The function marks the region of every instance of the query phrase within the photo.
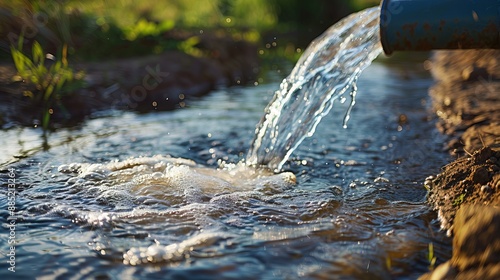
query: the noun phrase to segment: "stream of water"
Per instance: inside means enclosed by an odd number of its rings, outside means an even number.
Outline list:
[[[424,179],[449,161],[441,149],[441,137],[428,117],[426,91],[433,81],[422,67],[422,58],[411,56],[396,60],[379,59],[366,68],[380,52],[376,39],[375,8],[350,16],[339,24],[347,28],[341,33],[350,38],[329,47],[343,56],[307,50],[305,56],[285,80],[278,74],[270,75],[268,84],[219,90],[176,111],[144,114],[120,113],[103,118],[90,119],[79,127],[59,130],[49,135],[48,146],[43,143],[40,130],[28,128],[14,128],[2,132],[2,179],[13,177],[16,183],[15,212],[9,211],[8,188],[0,189],[1,245],[2,261],[0,275],[4,279],[119,279],[414,279],[428,270],[429,244],[433,243],[434,253],[440,263],[450,256],[450,240],[440,231],[436,216],[425,203]],[[328,36],[341,36],[333,28],[311,45],[318,50]],[[357,61],[344,70],[332,73],[348,56]],[[355,96],[357,77],[360,97],[353,109],[354,101],[344,102],[343,95]],[[14,251],[16,273],[8,271],[10,255]],[[247,165],[263,165],[286,171],[280,173]],[[346,49],[350,45],[363,54],[358,58]],[[348,128],[344,128],[345,114],[352,109]],[[14,231],[8,226],[13,213],[16,217]],[[363,43],[359,37],[362,32],[371,39]],[[16,245],[13,251],[8,245],[13,239]],[[267,105],[266,117],[262,118],[262,109]],[[364,31],[354,32],[355,27]]]
[[[374,7],[349,16],[338,22],[313,41],[303,54],[288,77],[282,82],[271,103],[267,106],[265,115],[257,127],[256,134],[246,160],[247,164],[256,165],[265,165],[279,171],[291,154],[305,138],[313,135],[316,127],[324,116],[329,113],[335,101],[345,102],[347,93],[350,98],[350,105],[344,119],[344,127],[346,127],[350,112],[354,104],[357,90],[356,82],[360,74],[382,51],[379,36],[379,23],[380,7]]]

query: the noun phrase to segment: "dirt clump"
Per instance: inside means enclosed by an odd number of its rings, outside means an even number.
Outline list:
[[[463,157],[449,164],[443,168],[443,172],[439,174],[434,178],[426,180],[426,185],[429,189],[428,202],[432,205],[433,209],[437,211],[442,224],[442,228],[448,230],[452,231],[456,212],[463,204],[474,204],[500,206],[500,150],[494,150],[488,147],[476,151],[471,157]]]

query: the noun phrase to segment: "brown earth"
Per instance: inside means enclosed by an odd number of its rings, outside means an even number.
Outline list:
[[[500,206],[500,150],[493,150],[489,147],[483,147],[470,156],[463,157],[443,167],[443,171],[434,178],[429,178],[426,182],[426,186],[430,189],[428,197],[428,201],[438,212],[439,219],[441,220],[442,228],[448,230],[452,233],[455,216],[455,212],[464,204],[471,204]]]
[[[437,127],[450,138],[446,148],[459,158],[443,168],[441,173],[436,176],[431,176],[424,182],[429,191],[428,202],[438,213],[442,228],[453,236],[453,253],[451,259],[419,279],[500,279],[500,95],[500,51],[492,50],[469,50],[465,51],[444,51],[436,52],[430,64],[432,73],[437,83],[429,90],[433,101],[433,108],[440,119]]]

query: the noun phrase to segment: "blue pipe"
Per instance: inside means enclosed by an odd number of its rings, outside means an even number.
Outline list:
[[[380,36],[384,52],[388,55],[396,51],[445,49],[500,49],[500,0],[383,0],[381,4],[380,25]]]

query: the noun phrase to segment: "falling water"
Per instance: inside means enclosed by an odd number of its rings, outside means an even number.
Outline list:
[[[432,80],[415,61],[404,60],[395,65],[376,63],[360,80],[360,86],[371,85],[371,94],[362,100],[364,106],[372,103],[371,110],[350,120],[357,129],[336,136],[330,128],[318,132],[317,144],[299,155],[314,159],[314,166],[294,166],[293,171],[276,174],[267,169],[252,168],[238,162],[244,138],[260,116],[263,104],[258,102],[275,84],[216,91],[183,110],[153,114],[123,113],[104,118],[91,118],[78,128],[58,129],[49,135],[51,146],[47,151],[34,129],[11,129],[1,132],[0,145],[19,161],[0,171],[0,176],[15,176],[15,209],[17,224],[9,239],[15,240],[15,252],[17,278],[78,279],[319,279],[415,279],[428,270],[429,264],[425,257],[431,243],[438,262],[451,256],[451,241],[438,231],[439,225],[425,201],[426,191],[418,182],[449,161],[445,153],[438,148],[443,139],[431,133],[434,123],[423,121],[428,112],[421,103]],[[379,53],[377,23],[378,9],[371,9],[345,19],[312,44],[290,76],[283,83],[258,131],[247,161],[279,168],[304,137],[312,134],[321,117],[327,113],[333,103],[354,98],[355,82],[360,73]],[[12,206],[9,188],[0,188],[0,218],[6,221]],[[400,112],[405,112],[412,124],[386,123],[387,119],[397,120]],[[0,273],[0,279],[12,279],[12,272],[4,268]],[[400,66],[408,70],[402,78],[399,74]],[[1,233],[0,240],[7,244],[7,234]],[[412,93],[402,97],[400,91]]]
[[[350,95],[350,105],[344,118],[344,128],[349,118],[350,111],[355,102],[356,90],[356,81],[361,73],[382,51],[379,36],[379,19],[380,11],[379,7],[373,7],[347,17],[331,27],[309,45],[289,76],[282,82],[273,99],[266,108],[265,115],[257,126],[254,139],[245,162],[250,165],[266,165],[273,169],[279,170],[291,154],[306,137],[312,136],[318,123],[330,110],[337,99],[342,103],[346,100],[345,94]]]

